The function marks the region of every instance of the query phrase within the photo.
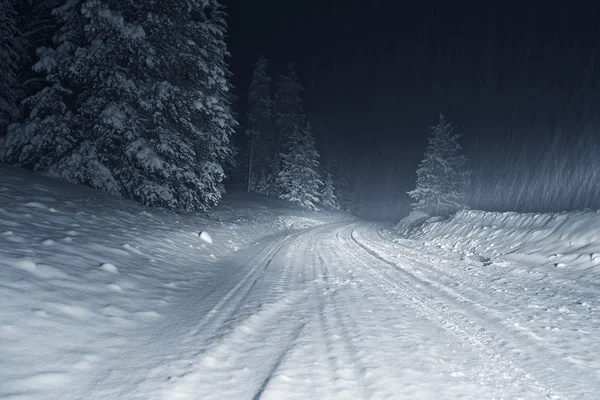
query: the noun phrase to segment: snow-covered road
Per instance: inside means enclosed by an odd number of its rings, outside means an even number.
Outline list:
[[[541,216],[471,212],[444,222],[435,222],[411,239],[400,239],[379,225],[351,220],[344,213],[302,211],[277,200],[246,194],[233,195],[207,215],[180,215],[144,207],[83,187],[66,184],[20,170],[0,166],[0,398],[18,399],[438,399],[600,399],[600,290],[596,212]],[[211,233],[212,242],[197,237],[200,230]]]
[[[137,368],[134,376],[121,374],[119,370],[106,371],[91,396],[172,399],[452,399],[461,398],[484,399],[528,399],[597,398],[600,385],[600,360],[595,341],[598,337],[598,309],[577,305],[576,297],[598,289],[582,284],[573,289],[574,282],[545,282],[537,288],[535,281],[519,275],[498,276],[477,260],[469,260],[449,252],[426,249],[413,240],[393,243],[381,236],[379,226],[365,223],[330,225],[268,238],[222,262],[219,273],[208,280],[211,284],[198,288],[165,311],[166,317],[151,328],[145,338],[131,347],[124,358]]]

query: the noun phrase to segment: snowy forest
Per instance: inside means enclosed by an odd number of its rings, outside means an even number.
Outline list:
[[[19,1],[2,2],[0,11],[3,73],[2,78],[0,160],[72,182],[84,184],[147,205],[188,212],[203,211],[216,204],[223,194],[226,175],[234,170],[236,152],[232,135],[238,124],[234,114],[225,40],[226,30],[223,7],[216,1],[185,2],[178,6],[157,7],[151,1],[129,4],[119,1]],[[326,172],[322,169],[311,126],[303,113],[302,86],[292,64],[277,78],[275,99],[271,99],[271,81],[266,72],[267,61],[262,57],[257,63],[248,97],[251,104],[244,127],[251,142],[247,165],[248,190],[282,198],[306,208],[315,209],[317,203],[339,209],[332,171]]]
[[[473,146],[477,142],[486,143],[485,135],[474,135],[464,117],[458,118],[457,134],[452,116],[445,122],[447,107],[438,107],[439,121],[433,116],[413,120],[420,128],[410,130],[411,141],[422,144],[421,150],[393,138],[377,152],[359,143],[377,139],[377,132],[339,132],[310,103],[306,112],[306,99],[315,100],[314,82],[305,90],[306,77],[301,75],[293,58],[274,66],[262,55],[238,74],[251,76],[249,83],[234,87],[228,48],[227,9],[216,0],[198,0],[157,7],[153,2],[30,0],[9,0],[0,4],[1,76],[0,109],[0,161],[75,183],[81,183],[142,204],[184,212],[206,211],[217,204],[229,187],[280,198],[312,210],[327,206],[365,217],[396,219],[413,210],[439,215],[470,207],[491,211],[558,211],[596,207],[598,195],[597,141],[592,121],[584,127],[564,124],[563,130],[547,131],[545,139],[513,139],[520,135],[510,132],[512,149],[494,144],[502,135],[490,137],[490,144]],[[458,133],[471,130],[466,145]],[[406,127],[398,128],[399,137],[406,137]],[[580,133],[568,136],[566,128]]]
[[[217,203],[224,193],[224,182],[228,174],[245,177],[248,191],[277,197],[309,209],[316,209],[317,205],[357,212],[358,191],[347,172],[350,160],[326,144],[317,149],[314,128],[305,115],[303,103],[304,88],[292,62],[272,80],[268,70],[268,61],[262,56],[256,61],[247,94],[248,107],[240,127],[233,108],[223,7],[216,1],[198,1],[178,6],[155,7],[153,2],[129,4],[118,1],[13,1],[2,3],[2,70],[7,71],[2,78],[0,160],[74,183],[80,183],[148,205],[186,212],[204,211]],[[449,182],[441,171],[456,167],[466,174],[466,164],[462,158],[458,164],[451,160],[461,155],[437,154],[446,145],[438,140],[448,137],[455,150],[461,149],[454,137],[440,134],[447,127],[441,118],[418,174],[417,187],[411,194],[417,201],[416,208],[436,213],[463,208],[467,179],[461,176],[452,188],[430,187],[436,183],[426,181],[434,169],[439,182]],[[245,134],[248,145],[237,150],[233,143],[235,129]],[[430,165],[446,156],[450,157],[444,166]],[[446,204],[430,210],[432,202]]]
[[[218,1],[192,1],[158,6],[153,1],[129,2],[117,1],[11,1],[2,2],[0,13],[2,50],[1,59],[3,73],[0,128],[6,133],[0,141],[0,160],[75,183],[81,183],[147,205],[189,212],[202,211],[216,204],[224,192],[223,181],[236,153],[230,139],[237,124],[231,111],[229,73],[225,40],[226,27],[223,8]]]
[[[416,2],[348,0],[284,2],[277,0],[0,0],[0,399],[215,399],[297,400],[312,399],[599,399],[600,387],[600,73],[600,8],[589,9],[583,2],[522,2],[518,8],[495,2]]]

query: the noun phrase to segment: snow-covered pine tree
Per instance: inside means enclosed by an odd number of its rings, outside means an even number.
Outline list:
[[[18,0],[16,3],[16,9],[19,15],[19,27],[26,41],[27,60],[20,72],[19,79],[22,85],[24,92],[24,98],[29,97],[38,92],[49,84],[45,76],[45,71],[37,70],[33,69],[33,65],[37,60],[37,55],[36,51],[41,47],[51,47],[53,43],[53,38],[59,28],[59,18],[51,11],[63,4],[66,0]],[[27,103],[21,105],[22,117],[26,117],[30,111]]]
[[[257,186],[261,178],[269,174],[274,157],[277,145],[275,139],[273,121],[273,103],[270,93],[270,86],[271,80],[268,76],[267,71],[268,64],[266,59],[261,55],[255,65],[252,80],[249,87],[248,94],[247,135],[250,140],[250,144],[248,178],[248,190],[266,194],[269,190],[265,185]]]
[[[305,124],[305,118],[302,97],[303,88],[296,72],[294,63],[290,63],[286,74],[278,74],[278,79],[276,83],[274,121],[279,137],[279,150],[286,150],[281,146],[285,146],[287,139],[293,135],[297,129],[302,129]]]
[[[33,69],[45,73],[49,84],[27,100],[31,111],[26,121],[19,125],[13,125],[8,135],[0,146],[0,158],[12,164],[51,174],[71,182],[82,183],[116,194],[122,194],[118,178],[114,170],[118,165],[128,141],[140,135],[142,131],[141,122],[136,107],[141,91],[139,87],[144,77],[139,59],[148,54],[144,30],[134,22],[136,10],[119,5],[115,11],[107,2],[79,0],[66,2],[53,11],[62,26],[54,37],[53,47],[38,49],[39,58]]]
[[[64,4],[66,0],[17,0],[17,10],[21,16],[20,23],[21,29],[33,49],[34,53],[36,48],[40,46],[47,46],[52,44],[53,36],[58,27],[58,21],[57,16],[53,14],[52,10]]]
[[[176,204],[167,206],[179,210],[192,211],[203,210],[217,203],[224,191],[222,182],[225,177],[224,166],[233,163],[234,152],[230,141],[236,125],[232,112],[229,80],[230,74],[226,61],[228,54],[225,42],[226,27],[223,8],[217,0],[190,0],[163,3],[158,7],[154,1],[147,1],[145,13],[149,16],[146,28],[154,51],[145,62],[151,64],[154,81],[147,101],[142,103],[146,109],[145,114],[152,117],[150,121],[154,126],[151,137],[147,138],[130,155],[132,162],[140,163],[145,158],[151,163],[155,156],[144,157],[146,147],[156,154],[161,163],[157,181],[145,180],[148,194],[143,197],[156,196],[162,192]],[[136,185],[129,185],[134,195],[140,190]],[[148,164],[137,165],[147,170]]]
[[[5,135],[8,125],[18,119],[20,112],[19,102],[24,98],[24,92],[18,77],[19,73],[28,57],[26,41],[18,26],[18,15],[16,11],[16,0],[2,0],[0,3],[0,136]]]
[[[154,1],[124,2],[117,0],[71,0],[53,11],[62,24],[51,48],[41,48],[35,68],[45,72],[49,84],[30,98],[31,112],[25,123],[14,126],[0,145],[0,158],[10,163],[50,174],[72,182],[82,183],[153,206],[161,206],[180,211],[203,210],[216,203],[222,194],[223,162],[231,156],[229,141],[234,124],[227,96],[229,74],[225,61],[227,54],[224,41],[225,28],[222,9],[216,0],[170,2],[158,7]]]
[[[350,186],[349,173],[352,169],[350,160],[353,158],[349,153],[349,149],[345,148],[339,143],[336,142],[332,135],[319,135],[321,144],[319,151],[321,156],[322,176],[330,175],[333,189],[340,209],[346,210],[350,210]],[[323,132],[329,131],[324,126]]]
[[[464,201],[466,190],[469,184],[469,172],[466,158],[462,153],[462,147],[459,143],[460,134],[454,134],[451,125],[445,122],[443,117],[440,113],[438,125],[431,127],[431,134],[425,152],[424,157],[417,170],[416,188],[407,193],[418,202],[411,205],[415,211],[421,211],[431,216],[448,216],[466,207]]]
[[[339,164],[336,164],[337,167],[332,174],[335,190],[336,188],[336,195],[339,203],[342,210],[349,212],[353,209],[353,194],[352,192],[354,188],[350,179],[351,164],[350,155],[346,155],[339,160]]]
[[[335,193],[335,189],[333,179],[330,173],[327,173],[323,185],[320,195],[320,202],[325,205],[331,207],[335,209],[340,209],[341,207],[339,202]]]
[[[290,63],[286,74],[278,74],[278,78],[276,82],[276,88],[274,108],[274,123],[276,132],[277,144],[271,171],[271,178],[277,180],[281,166],[281,154],[287,152],[296,131],[301,131],[305,125],[305,116],[303,106],[302,96],[303,88],[296,73],[294,64]],[[270,180],[270,194],[278,196],[281,192],[280,188]]]
[[[312,135],[311,127],[308,122],[302,132],[299,132],[297,128],[290,138],[286,153],[282,153],[281,158],[281,169],[277,177],[276,184],[280,191],[279,198],[289,201],[309,209],[316,209],[316,204],[320,199],[319,189],[323,183],[320,178],[319,173],[319,155],[315,147],[314,139]]]

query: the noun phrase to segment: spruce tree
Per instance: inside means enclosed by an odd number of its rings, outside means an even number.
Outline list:
[[[281,150],[284,143],[295,133],[296,129],[302,129],[305,124],[305,118],[302,97],[303,88],[296,72],[294,63],[290,63],[286,74],[279,74],[276,85],[274,121],[279,135],[279,145],[278,149]]]
[[[340,209],[341,207],[339,202],[335,193],[335,189],[333,179],[330,173],[327,173],[323,185],[320,196],[321,203],[327,206],[331,207],[335,209]]]
[[[199,211],[216,203],[222,194],[223,164],[232,154],[229,142],[234,123],[227,95],[229,73],[226,66],[225,29],[222,9],[216,1],[200,1],[171,2],[160,6],[149,0],[134,3],[115,0],[78,0],[68,2],[52,11],[62,24],[51,47],[40,49],[36,70],[45,72],[49,84],[28,99],[31,111],[26,121],[13,127],[6,138],[0,142],[0,158],[10,163],[53,175],[71,182],[82,183],[153,206],[161,206],[180,211]]]
[[[37,47],[51,45],[53,37],[59,26],[59,21],[57,17],[53,12],[54,9],[64,4],[66,0],[17,0],[17,9],[19,14],[23,16],[20,20],[21,29],[26,37],[34,56]]]
[[[147,108],[146,113],[152,113],[155,127],[151,139],[156,145],[156,152],[164,162],[160,180],[168,186],[169,192],[177,201],[174,209],[190,211],[203,210],[217,203],[224,191],[222,182],[225,177],[224,166],[231,164],[234,155],[231,140],[236,124],[231,107],[230,74],[225,58],[229,56],[225,42],[226,27],[223,8],[216,0],[192,0],[165,3],[158,7],[154,1],[146,1],[148,20],[147,25],[148,35],[155,50],[151,55],[152,74],[154,79],[149,97],[153,102],[143,102]]]
[[[295,138],[296,131],[301,131],[305,125],[305,116],[303,106],[302,96],[303,88],[296,73],[294,64],[290,63],[286,74],[279,74],[276,83],[276,88],[274,110],[274,122],[277,138],[276,151],[274,155],[271,172],[271,179],[269,179],[270,194],[275,195],[282,193],[281,188],[277,187],[275,182],[281,168],[281,154],[288,152],[288,147]]]
[[[308,122],[304,128],[300,133],[297,128],[294,133],[290,137],[286,152],[282,153],[281,158],[281,169],[278,174],[276,182],[280,192],[278,197],[309,209],[316,209],[316,205],[320,199],[319,189],[323,183],[320,178],[319,173],[319,155],[315,147],[314,139],[312,135],[311,127]]]
[[[417,170],[416,188],[408,193],[417,202],[411,205],[415,211],[421,211],[431,216],[448,216],[466,207],[464,201],[466,190],[469,184],[469,173],[466,158],[462,153],[462,147],[459,143],[460,135],[454,134],[451,125],[446,123],[440,113],[438,125],[431,127],[431,134],[425,152],[424,157]]]
[[[20,114],[20,108],[19,104],[25,95],[21,84],[18,79],[19,73],[28,57],[27,54],[27,43],[22,33],[19,28],[18,15],[16,9],[16,0],[1,0],[0,5],[0,113],[0,136],[4,135],[9,124],[16,121]]]
[[[270,93],[270,86],[271,80],[268,76],[267,71],[268,64],[266,59],[261,55],[255,65],[253,77],[249,87],[248,96],[247,135],[250,140],[248,179],[248,191],[255,191],[262,193],[269,190],[264,185],[256,186],[262,177],[269,173],[274,157],[276,149],[276,143],[274,135],[273,118],[273,103]]]
[[[321,148],[319,152],[321,156],[322,176],[326,177],[329,175],[331,179],[332,190],[335,195],[339,209],[349,210],[351,205],[350,196],[351,185],[350,184],[349,173],[351,170],[351,161],[353,158],[349,153],[348,148],[344,149],[342,145],[335,142],[332,135],[323,135],[326,137],[321,137]],[[327,132],[326,128],[322,129]]]

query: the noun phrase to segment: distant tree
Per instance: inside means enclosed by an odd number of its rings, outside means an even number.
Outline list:
[[[27,49],[27,43],[22,33],[19,28],[19,21],[16,9],[16,0],[2,0],[0,3],[0,136],[4,135],[9,124],[16,121],[19,118],[20,112],[19,102],[24,98],[24,91],[19,78],[19,74],[28,58]]]
[[[443,117],[440,113],[438,125],[431,127],[431,134],[425,152],[424,157],[417,170],[416,188],[408,193],[417,202],[411,205],[415,211],[422,211],[431,216],[448,216],[466,207],[464,200],[469,181],[470,172],[467,168],[467,159],[462,153],[462,147],[459,143],[460,135],[454,134],[450,124],[445,122]]]
[[[302,129],[305,124],[305,116],[303,107],[302,94],[304,90],[300,82],[300,80],[296,72],[294,63],[290,63],[286,74],[279,74],[276,84],[274,119],[275,125],[278,131],[280,143],[285,143],[286,139],[293,135],[297,129]]]
[[[332,177],[336,191],[336,196],[341,208],[345,211],[349,211],[353,209],[353,203],[355,195],[353,194],[353,190],[355,189],[350,177],[350,161],[347,157],[340,160],[339,167],[333,172]]]
[[[310,125],[308,122],[302,132],[297,131],[290,137],[289,144],[286,152],[282,153],[281,169],[278,174],[276,183],[280,191],[280,198],[310,209],[316,209],[316,204],[320,199],[319,189],[323,183],[320,178],[319,173],[319,155],[315,147]]]
[[[255,65],[253,77],[249,87],[248,96],[247,135],[250,141],[248,176],[248,191],[268,192],[267,184],[256,186],[261,178],[269,174],[276,150],[277,145],[274,134],[273,117],[273,103],[270,93],[270,86],[271,80],[268,76],[267,71],[268,64],[266,59],[261,55]]]
[[[34,68],[45,73],[48,84],[28,99],[31,111],[26,121],[13,126],[6,137],[0,141],[0,160],[53,175],[71,182],[82,183],[153,206],[161,206],[180,211],[199,211],[215,204],[222,194],[223,165],[232,155],[229,139],[235,124],[228,99],[229,74],[225,60],[227,53],[224,40],[225,28],[221,6],[215,0],[194,0],[158,5],[153,1],[125,2],[117,0],[69,0],[52,12],[61,22],[52,47],[38,49],[39,58]]]
[[[288,151],[288,147],[292,144],[296,131],[301,131],[305,125],[305,116],[303,106],[302,96],[303,88],[296,73],[294,64],[290,63],[286,74],[279,74],[276,84],[276,88],[274,110],[274,122],[276,130],[277,139],[277,143],[271,170],[270,194],[276,195],[280,195],[280,189],[272,180],[277,178],[281,167],[281,154]]]
[[[351,205],[351,187],[350,174],[352,169],[352,165],[351,161],[353,158],[348,148],[336,142],[332,136],[325,134],[324,138],[319,135],[321,144],[319,152],[321,156],[322,176],[326,177],[329,175],[331,178],[333,190],[340,208],[344,210],[349,210]],[[328,131],[324,126],[323,133]]]
[[[341,207],[339,202],[335,193],[336,192],[331,174],[327,173],[321,190],[320,197],[320,202],[325,205],[331,207],[335,209],[340,209]]]

